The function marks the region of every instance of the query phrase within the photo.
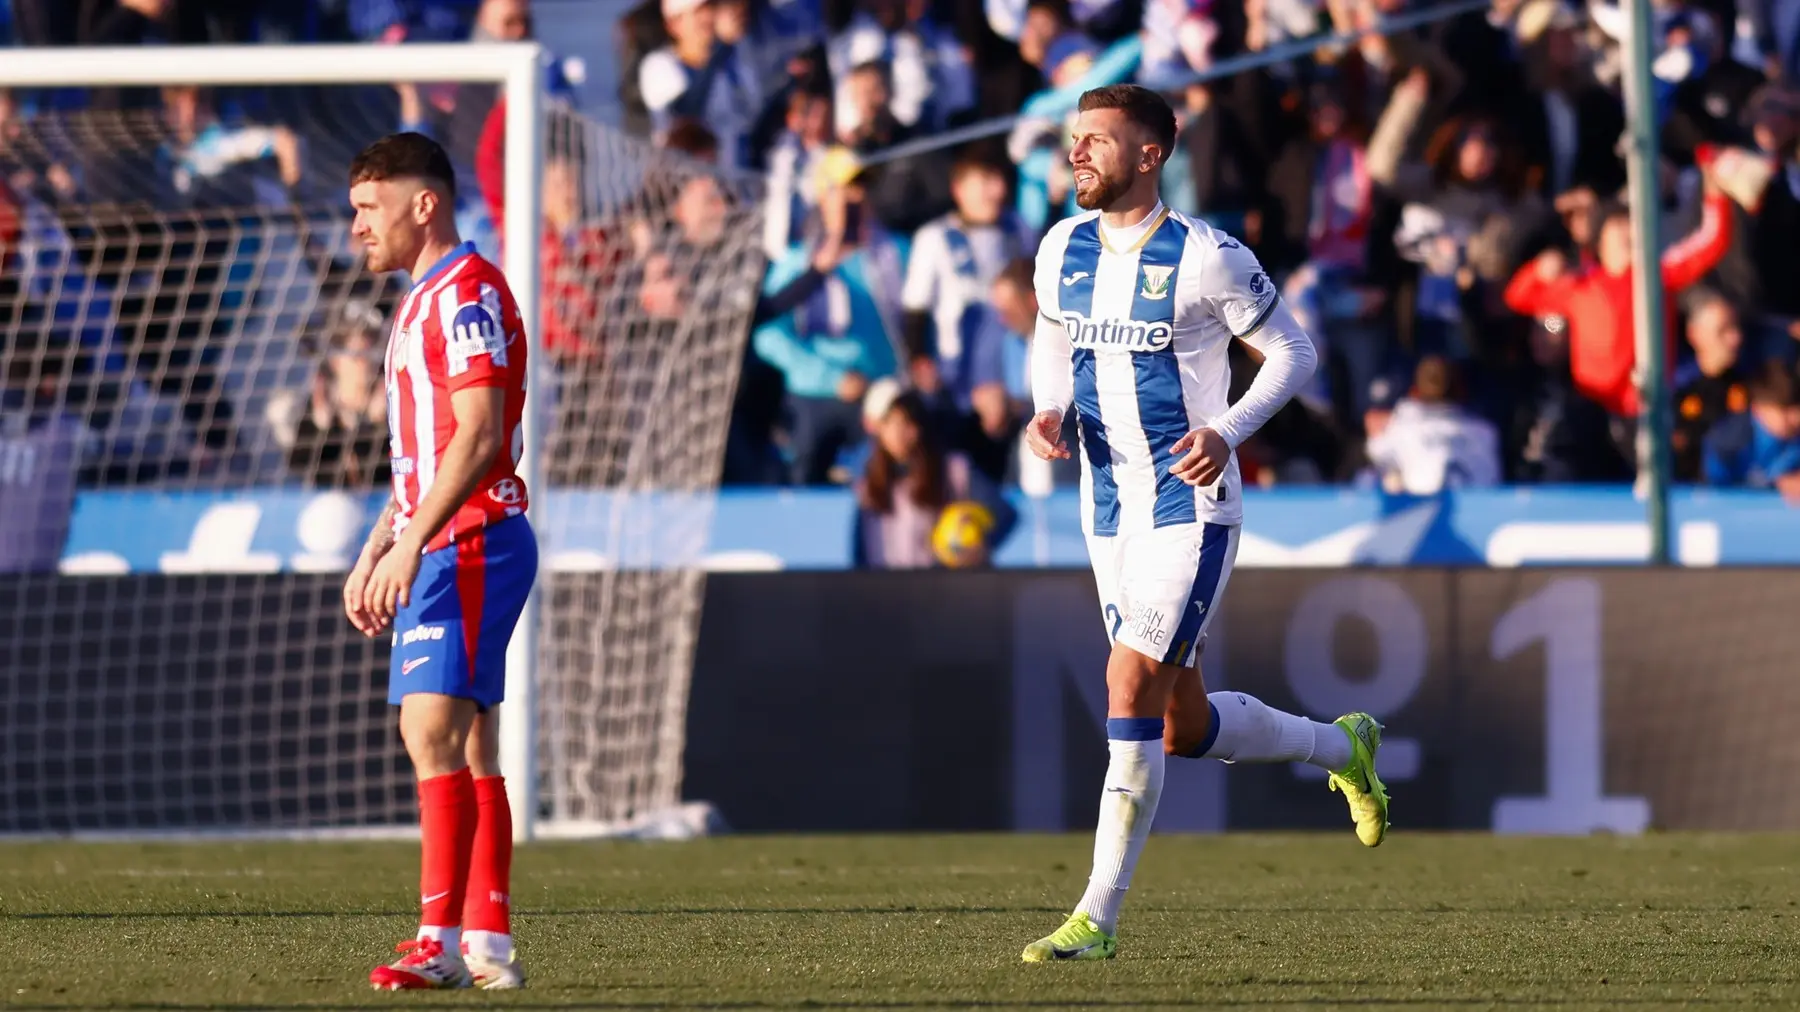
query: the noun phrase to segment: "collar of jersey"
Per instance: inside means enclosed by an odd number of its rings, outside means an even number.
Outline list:
[[[471,241],[464,241],[455,247],[424,273],[413,285],[414,290],[424,286],[450,266],[464,257],[476,253],[477,249],[475,243]]]
[[[1107,237],[1105,224],[1097,219],[1097,233],[1104,248],[1109,252],[1115,254],[1130,254],[1141,250],[1169,216],[1169,208],[1159,201],[1147,219],[1149,223],[1139,237],[1126,249],[1116,249]]]

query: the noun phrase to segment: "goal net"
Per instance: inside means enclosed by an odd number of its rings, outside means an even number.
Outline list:
[[[539,650],[540,779],[553,833],[636,825],[650,832],[688,832],[705,811],[671,812],[679,798],[687,700],[700,613],[711,496],[717,490],[737,379],[762,275],[759,181],[729,176],[577,117],[552,116],[545,149],[545,221],[573,221],[548,254],[542,329],[558,380],[543,469],[550,488],[563,490],[562,505],[547,514],[544,536],[553,547]]]
[[[381,355],[406,279],[369,275],[352,251],[344,186],[348,161],[362,145],[407,123],[424,122],[458,162],[461,231],[506,268],[533,328],[532,518],[545,549],[534,624],[509,657],[509,706],[502,706],[503,748],[522,832],[678,831],[683,725],[703,579],[701,558],[746,331],[760,277],[754,184],[652,149],[566,110],[551,109],[539,131],[488,117],[520,46],[217,49],[189,57],[205,87],[188,86],[168,51],[111,52],[105,73],[65,49],[55,70],[25,50],[0,72],[0,527],[0,833],[375,832],[415,820],[412,777],[385,699],[390,638],[363,640],[341,615],[340,582],[388,493]],[[505,186],[473,171],[487,143],[504,138]],[[500,241],[505,207],[525,207],[507,234],[536,242]],[[374,72],[418,83],[356,82]]]

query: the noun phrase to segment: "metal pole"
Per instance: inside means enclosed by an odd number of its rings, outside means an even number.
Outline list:
[[[542,353],[539,270],[541,217],[541,181],[544,128],[543,73],[538,60],[538,45],[516,52],[502,84],[506,101],[503,268],[518,306],[526,333],[528,371],[526,408],[522,421],[523,449],[518,468],[534,501],[528,511],[540,544],[540,574],[507,647],[505,701],[501,708],[499,735],[501,767],[505,774],[515,839],[527,842],[535,837],[540,819],[537,790],[539,769],[536,759],[539,616],[548,557],[541,549],[548,526],[542,504],[548,496],[543,480],[543,437],[547,428],[546,395],[539,381],[548,375]]]
[[[1660,204],[1658,136],[1651,69],[1654,27],[1650,0],[1632,0],[1627,53],[1629,63],[1626,81],[1627,114],[1631,143],[1627,162],[1634,245],[1633,302],[1640,401],[1637,452],[1639,470],[1637,487],[1645,497],[1650,535],[1650,564],[1666,565],[1671,561],[1668,486],[1670,467],[1670,431],[1665,300],[1660,268]]]

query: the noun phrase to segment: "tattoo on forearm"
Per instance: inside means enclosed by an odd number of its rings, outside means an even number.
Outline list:
[[[368,540],[368,546],[372,553],[379,555],[392,547],[395,541],[392,523],[398,507],[396,501],[390,499],[370,533]]]

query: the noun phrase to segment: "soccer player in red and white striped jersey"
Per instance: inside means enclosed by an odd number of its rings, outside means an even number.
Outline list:
[[[349,170],[354,239],[364,247],[371,271],[406,270],[414,281],[391,332],[386,361],[394,493],[345,586],[345,611],[358,629],[371,636],[393,629],[389,700],[400,707],[400,731],[418,778],[422,842],[421,925],[417,938],[401,944],[402,958],[371,971],[371,984],[388,989],[522,986],[523,978],[508,926],[512,822],[500,771],[494,706],[503,700],[506,649],[537,574],[536,538],[526,517],[527,491],[518,474],[525,402],[526,347],[520,315],[501,272],[459,239],[454,222],[454,172],[442,147],[420,134],[385,137],[360,153]]]

